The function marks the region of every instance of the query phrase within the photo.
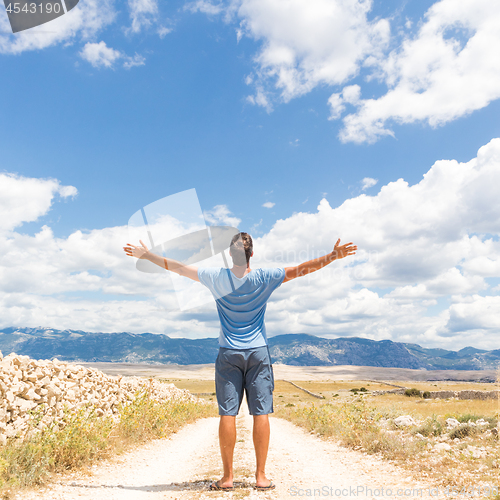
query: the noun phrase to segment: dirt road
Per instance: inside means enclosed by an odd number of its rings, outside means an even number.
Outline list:
[[[58,482],[42,490],[21,494],[18,500],[62,500],[85,499],[99,500],[186,499],[244,498],[255,499],[328,498],[336,497],[413,499],[417,497],[447,499],[444,490],[428,490],[432,485],[410,479],[409,474],[378,458],[342,448],[332,441],[323,440],[286,421],[275,418],[271,419],[271,443],[268,464],[268,475],[278,487],[272,492],[258,492],[252,489],[254,460],[251,431],[252,419],[245,411],[238,416],[238,440],[235,453],[236,489],[232,492],[212,492],[208,490],[209,483],[222,475],[217,438],[218,422],[216,418],[204,419],[189,425],[169,438],[155,441],[111,460],[94,465],[91,475],[79,473],[62,476]]]

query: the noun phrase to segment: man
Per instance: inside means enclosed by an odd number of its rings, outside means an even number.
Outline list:
[[[336,243],[332,252],[294,267],[280,268],[250,269],[250,259],[253,255],[253,241],[249,234],[242,232],[233,236],[229,252],[233,262],[233,268],[199,268],[152,254],[142,242],[140,248],[130,244],[124,248],[127,255],[145,259],[178,274],[200,282],[210,290],[215,298],[221,326],[219,338],[219,352],[216,362],[216,392],[220,415],[219,440],[224,472],[222,478],[211,485],[212,490],[229,490],[233,488],[233,456],[236,439],[236,418],[245,392],[250,413],[253,417],[253,439],[256,456],[256,490],[272,490],[276,486],[265,476],[265,466],[268,452],[270,432],[268,415],[273,412],[273,398],[274,380],[264,321],[267,302],[272,292],[283,283],[318,270],[336,260],[356,253],[357,247],[350,243],[340,246],[340,238]]]

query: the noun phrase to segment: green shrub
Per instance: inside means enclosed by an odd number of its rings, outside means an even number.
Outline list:
[[[455,438],[462,439],[468,436],[469,436],[473,435],[477,433],[477,428],[473,426],[471,426],[467,424],[460,424],[462,425],[456,427],[449,432],[449,434],[450,438],[455,439]]]
[[[424,391],[422,395],[423,398],[427,399],[431,398],[431,395],[429,391]]]
[[[436,415],[432,415],[432,417],[428,417],[418,428],[414,429],[414,433],[419,433],[425,437],[434,436],[440,436],[443,432],[443,425]]]
[[[405,395],[410,397],[415,396],[421,397],[421,391],[415,388],[409,388],[411,389],[406,389],[404,393]]]

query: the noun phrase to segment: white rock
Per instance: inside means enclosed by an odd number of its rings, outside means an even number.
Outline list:
[[[405,416],[401,416],[397,417],[394,421],[394,424],[399,427],[400,426],[407,426],[416,425],[416,423],[414,419],[409,415],[403,415]]]
[[[459,426],[460,424],[460,422],[454,418],[448,418],[447,420],[446,418],[446,423],[449,428],[453,428]]]
[[[108,376],[95,369],[87,369],[83,366],[54,361],[38,361],[13,353],[0,360],[0,445],[9,437],[17,435],[21,437],[38,432],[28,425],[32,415],[28,412],[47,402],[44,410],[45,414],[38,425],[38,430],[54,424],[62,428],[65,424],[62,420],[68,412],[91,405],[95,408],[96,414],[112,416],[114,421],[119,420],[118,411],[120,403],[131,404],[138,390],[148,390],[150,397],[160,401],[168,399],[195,399],[188,391],[179,390],[172,384],[167,384],[151,379],[147,380],[137,377],[118,377]]]
[[[434,451],[447,451],[451,450],[452,447],[447,443],[443,442],[439,443],[437,443],[434,447]]]
[[[474,446],[470,445],[468,445],[466,451],[474,458],[481,458],[486,455],[485,451],[481,450]]]
[[[37,401],[41,399],[41,396],[37,394],[34,390],[35,389],[30,388],[27,392],[27,393],[22,396],[24,399],[32,401]]]

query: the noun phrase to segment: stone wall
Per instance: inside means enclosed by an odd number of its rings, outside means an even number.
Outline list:
[[[468,399],[478,399],[482,400],[491,399],[496,399],[500,398],[500,390],[487,391],[473,390],[451,391],[446,391],[429,391],[431,399],[445,399],[449,398]],[[373,395],[394,394],[404,394],[405,389],[394,389],[396,390],[378,391],[373,391],[369,394]]]
[[[39,422],[37,428],[42,429],[54,423],[63,427],[62,416],[84,407],[94,409],[98,416],[108,415],[116,419],[119,407],[132,401],[140,389],[148,389],[151,398],[161,401],[169,399],[195,400],[188,391],[178,389],[172,384],[163,383],[153,379],[149,380],[137,377],[115,377],[106,375],[98,370],[56,360],[36,360],[12,353],[4,358],[0,351],[0,444],[5,444],[7,437],[22,436],[29,426],[29,422],[33,420],[33,413],[38,413]]]

